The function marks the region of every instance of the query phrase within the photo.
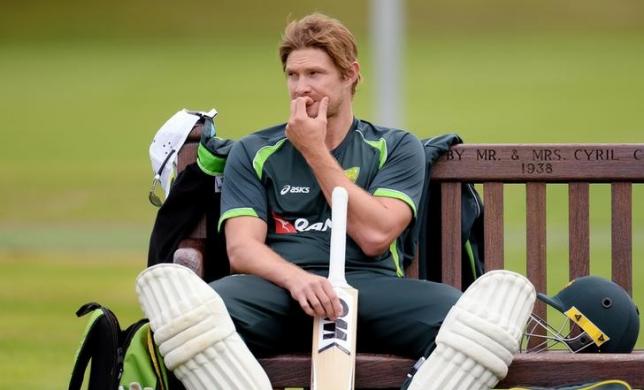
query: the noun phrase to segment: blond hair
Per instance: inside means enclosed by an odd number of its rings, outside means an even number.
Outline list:
[[[312,48],[320,49],[327,53],[343,77],[348,77],[352,71],[352,64],[357,61],[357,45],[353,34],[338,20],[319,13],[315,13],[289,23],[286,27],[279,48],[279,54],[282,64],[283,70],[285,70],[288,57],[292,52],[299,49]],[[352,86],[352,94],[355,94],[356,87],[361,78],[360,72]]]

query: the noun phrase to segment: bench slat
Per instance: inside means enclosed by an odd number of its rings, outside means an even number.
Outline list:
[[[595,380],[619,378],[638,388],[644,386],[644,371],[642,367],[643,354],[639,352],[628,354],[574,354],[558,351],[541,353],[525,353],[515,354],[508,376],[498,384],[497,388],[505,388],[522,385],[543,386],[558,386],[568,383],[585,383]],[[392,355],[380,355],[359,353],[356,360],[356,388],[398,389],[415,361]],[[267,373],[274,387],[308,387],[310,382],[310,354],[288,354],[258,360]]]
[[[533,283],[536,290],[540,292],[546,291],[547,282],[546,271],[546,184],[542,183],[526,183],[526,203],[527,201],[526,218],[527,278]],[[546,318],[546,308],[544,302],[536,301],[534,309],[534,313],[542,318]],[[534,333],[541,334],[545,334],[544,329],[537,329]]]
[[[581,276],[585,276],[589,274],[589,249],[590,245],[589,234],[589,183],[571,183],[569,186],[569,279],[572,280]]]
[[[447,182],[441,184],[441,202],[442,206],[441,215],[442,221],[449,221],[449,223],[443,223],[441,232],[442,250],[442,281],[451,285],[459,289],[461,288],[461,183],[455,182]]]
[[[432,180],[465,181],[483,182],[488,181],[519,182],[535,181],[540,182],[566,182],[573,181],[610,183],[616,181],[644,182],[644,144],[502,144],[468,145],[455,145],[432,168]]]
[[[498,389],[522,385],[527,385],[549,387],[560,386],[564,384],[583,383],[611,379],[620,379],[625,381],[635,388],[641,388],[644,384],[644,372],[642,365],[644,354],[636,352],[629,354],[597,354],[587,353],[571,354],[567,352],[552,352],[543,353],[532,353],[516,354],[507,377],[497,385]]]
[[[186,143],[178,153],[177,162],[177,173],[182,171],[190,164],[194,163],[197,152],[198,147],[199,143]],[[204,215],[189,236],[189,238],[196,239],[205,239],[207,236],[206,219],[206,215]],[[187,244],[182,246],[185,247],[189,245]],[[195,131],[193,128],[193,134]],[[189,135],[192,136],[192,133]]]
[[[413,360],[393,355],[359,353],[356,358],[356,367],[355,388],[381,389],[399,389],[407,374],[415,362]],[[310,383],[310,377],[311,359],[310,354],[285,354],[258,360],[270,378],[271,384],[274,388],[291,387],[308,387]]]
[[[504,227],[503,212],[504,208],[503,189],[503,183],[497,182],[487,182],[483,184],[484,190],[484,203],[485,207],[484,218],[484,255],[486,270],[503,269],[504,265]]]
[[[632,295],[632,185],[629,183],[612,183],[611,188],[612,224],[611,235],[612,240],[611,244],[612,258],[612,279]]]
[[[183,171],[186,167],[186,166],[195,162],[195,157],[197,153],[199,143],[185,143],[181,149],[178,153],[177,162],[177,173]]]

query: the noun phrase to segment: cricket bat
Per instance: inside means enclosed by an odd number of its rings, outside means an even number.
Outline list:
[[[343,314],[334,321],[323,317],[314,317],[311,377],[311,390],[344,390],[354,389],[356,346],[357,308],[358,291],[347,284],[345,277],[345,258],[348,193],[344,187],[335,187],[332,193],[332,226],[330,246],[330,262],[328,278],[340,300],[343,308]]]

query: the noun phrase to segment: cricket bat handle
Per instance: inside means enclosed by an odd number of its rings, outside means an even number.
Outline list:
[[[343,187],[334,187],[332,194],[332,200],[331,204],[332,214],[332,228],[330,242],[330,265],[328,278],[332,284],[342,286],[346,285],[346,281],[344,273],[345,265],[346,239],[347,210],[348,206],[348,191]]]

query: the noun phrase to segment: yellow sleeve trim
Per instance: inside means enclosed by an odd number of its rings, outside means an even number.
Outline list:
[[[384,188],[377,188],[373,194],[375,196],[382,197],[386,197],[398,199],[404,202],[409,205],[412,210],[414,218],[416,217],[417,213],[416,206],[412,199],[406,194],[400,191]]]
[[[219,219],[217,229],[219,231],[221,231],[221,228],[224,221],[231,218],[243,216],[251,216],[258,217],[258,216],[255,210],[251,208],[235,208],[227,211],[222,214]]]

